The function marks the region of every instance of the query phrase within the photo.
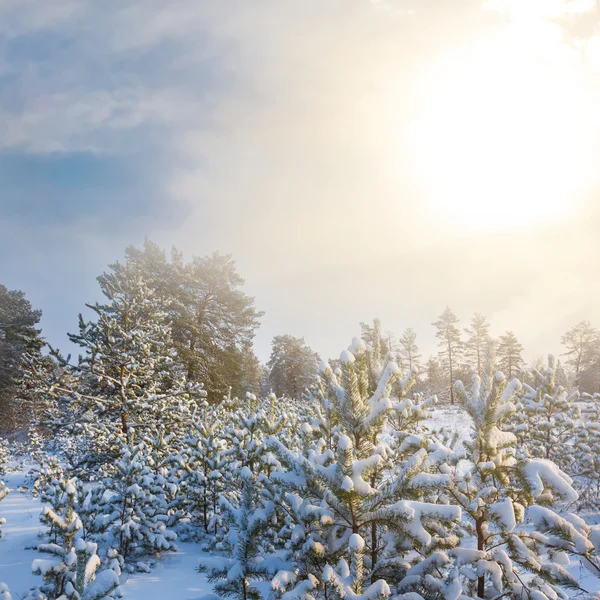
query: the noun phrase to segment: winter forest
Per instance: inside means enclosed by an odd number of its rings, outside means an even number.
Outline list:
[[[216,254],[187,261],[175,249],[170,257],[149,240],[142,248],[128,247],[124,260],[113,264],[97,278],[103,301],[88,305],[89,319],[80,315],[78,328],[68,336],[81,352],[76,360],[45,344],[39,316],[22,291],[0,287],[1,500],[3,538],[0,542],[0,562],[20,558],[14,572],[2,567],[2,598],[90,600],[125,597],[190,597],[181,582],[214,598],[307,600],[513,598],[538,600],[593,596],[600,587],[600,525],[595,525],[600,503],[600,335],[589,321],[577,324],[561,338],[565,353],[536,364],[525,364],[517,335],[510,331],[492,340],[486,318],[476,313],[465,328],[449,307],[433,322],[440,353],[423,361],[416,332],[409,327],[397,337],[385,332],[378,320],[360,325],[361,334],[331,360],[320,357],[301,340],[288,335],[275,336],[269,361],[262,365],[253,353],[252,338],[261,318],[230,256]],[[168,595],[154,595],[147,583],[167,577],[172,568]]]
[[[600,600],[600,0],[0,0],[0,600]]]

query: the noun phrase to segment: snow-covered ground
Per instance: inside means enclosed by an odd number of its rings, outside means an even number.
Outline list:
[[[4,535],[0,540],[0,582],[7,583],[15,600],[21,598],[27,590],[41,583],[41,578],[30,573],[32,561],[41,555],[31,547],[39,543],[38,533],[44,528],[39,521],[41,503],[30,494],[18,490],[25,482],[27,468],[20,472],[8,473],[3,478],[12,492],[0,503],[0,516],[6,518],[6,523],[3,527]],[[177,551],[165,555],[155,564],[150,572],[124,575],[121,589],[126,600],[218,600],[204,574],[199,573],[196,568],[200,557],[208,557],[199,544],[179,542]],[[471,424],[465,414],[456,407],[442,406],[436,408],[428,424],[432,430],[444,429],[458,433],[460,442],[468,437]],[[579,565],[573,563],[570,569],[589,592],[599,589],[600,582]],[[269,592],[269,582],[261,582],[258,587],[266,598]],[[213,556],[211,560],[220,561],[219,556]],[[587,517],[590,522],[595,521],[592,517]]]
[[[40,557],[39,553],[31,548],[39,542],[38,533],[44,529],[39,520],[41,503],[30,495],[22,492],[17,489],[25,483],[25,472],[7,473],[4,480],[12,491],[1,503],[0,512],[7,522],[3,529],[4,535],[0,542],[0,582],[4,582],[8,585],[15,600],[19,598],[29,589],[41,583],[41,578],[32,574],[31,565],[33,560]],[[199,557],[205,555],[198,544],[188,543],[179,543],[177,552],[166,555],[154,567],[150,573],[131,574],[121,588],[128,600],[152,600],[157,599],[197,600],[214,598],[211,585],[207,581],[205,575],[198,573],[196,569]]]

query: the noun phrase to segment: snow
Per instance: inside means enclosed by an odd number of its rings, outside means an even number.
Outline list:
[[[0,540],[0,581],[6,584],[14,599],[22,597],[29,588],[40,584],[40,577],[32,574],[32,562],[37,561],[53,564],[54,560],[40,559],[40,553],[32,548],[39,542],[38,534],[46,528],[38,522],[42,507],[40,500],[18,491],[19,487],[25,484],[26,473],[20,472],[6,474],[4,479],[13,491],[2,501],[0,508],[8,523],[3,526],[4,536]],[[206,576],[197,572],[196,567],[200,558],[219,561],[221,557],[212,557],[201,550],[199,544],[182,542],[177,544],[179,550],[167,554],[155,564],[149,573],[137,573],[129,575],[125,583],[120,586],[126,600],[161,600],[168,598],[187,600],[216,600]],[[95,586],[108,585],[112,572],[103,571],[94,582]],[[8,595],[4,598],[0,590],[0,600],[8,600]]]
[[[5,480],[12,490],[0,505],[1,513],[6,519],[7,523],[3,527],[4,535],[0,540],[0,580],[8,585],[14,598],[26,591],[27,587],[39,582],[39,578],[33,575],[31,571],[32,562],[40,557],[38,552],[30,548],[39,542],[37,534],[45,528],[38,522],[42,507],[39,500],[26,496],[18,491],[18,487],[24,484],[25,478],[25,473],[9,473],[5,475]]]
[[[42,507],[40,501],[18,490],[25,482],[25,473],[9,473],[3,478],[12,491],[0,504],[0,516],[5,517],[4,536],[0,541],[0,582],[5,582],[14,599],[21,597],[28,588],[40,584],[40,577],[32,574],[32,563],[36,561],[42,571],[55,563],[31,548],[40,542],[37,534],[45,528],[38,522]],[[163,600],[168,597],[177,600],[218,600],[206,576],[195,569],[199,562],[223,566],[223,557],[203,551],[200,543],[178,542],[176,551],[166,553],[151,565],[148,572],[123,575],[120,589],[126,600]],[[425,545],[431,541],[431,535],[423,528],[421,519],[435,520],[458,519],[461,513],[456,506],[430,505],[421,502],[401,501],[394,505],[395,512],[412,518],[408,534]],[[574,498],[570,479],[548,461],[530,460],[523,472],[535,496],[549,489],[567,501]],[[454,407],[435,408],[428,424],[433,429],[444,429],[458,434],[459,444],[469,436],[472,423],[465,413]],[[368,494],[374,491],[362,476],[382,460],[378,453],[366,460],[354,461],[351,476],[343,478],[341,485],[344,490]],[[312,580],[295,580],[289,571],[280,571],[272,589],[279,587],[286,600],[309,600],[313,586]],[[480,560],[479,567],[492,576],[493,561],[483,561],[476,551],[469,548],[456,548],[432,557],[432,561],[444,561],[449,556],[465,567]],[[510,533],[516,526],[515,508],[508,499],[489,505],[490,513],[501,527]],[[598,583],[575,561],[569,562],[565,554],[555,560],[557,567],[566,568],[590,590],[597,589]],[[380,598],[389,594],[386,582],[377,582],[359,596],[348,598]],[[422,473],[415,476],[412,484],[425,487],[429,482],[434,488],[446,475]],[[404,441],[404,448],[414,447],[419,457],[427,455],[420,436],[409,436]],[[539,524],[544,518],[551,520],[552,512],[539,506],[528,510],[528,517]],[[115,574],[111,571],[102,571],[94,583],[97,587],[113,585]],[[358,551],[363,549],[364,541],[358,534],[350,535],[347,546]],[[338,440],[339,449],[354,452],[353,441],[342,434]],[[426,569],[431,561],[425,561],[408,572],[407,581]],[[443,461],[447,453],[443,445],[428,448]],[[572,533],[580,551],[587,547],[585,538]],[[600,541],[600,530],[593,529],[591,539],[597,548]],[[242,479],[252,479],[252,472],[245,466],[239,474]],[[271,581],[257,585],[266,599]],[[501,447],[506,440],[494,432],[496,446]],[[0,586],[0,600],[9,600],[8,593]],[[416,599],[418,594],[399,594],[398,598]],[[445,590],[446,597],[451,597],[452,580],[448,580],[448,586]],[[582,530],[584,522],[571,523],[574,529]],[[333,578],[340,567],[330,568],[329,575]],[[295,534],[300,539],[305,535],[300,526]],[[388,377],[395,375],[395,368],[389,366]],[[309,434],[313,429],[307,425],[302,431]],[[494,560],[500,564],[501,557],[499,553]],[[301,484],[299,475],[288,474],[296,477]],[[321,520],[329,518],[323,513]],[[78,541],[75,548],[82,547]],[[382,389],[381,400],[385,400]]]
[[[340,361],[342,364],[349,365],[354,363],[355,362],[355,358],[353,354],[349,351],[345,350],[340,355]]]
[[[215,560],[215,565],[223,561],[222,557],[211,557],[205,552],[201,551],[198,544],[180,542],[176,552],[166,554],[160,561],[155,564],[149,573],[138,573],[131,575],[121,587],[124,597],[128,600],[162,600],[168,598],[185,600],[216,599],[212,592],[212,585],[207,582],[205,575],[197,572],[196,568],[200,559],[207,560]]]
[[[352,534],[349,539],[349,548],[355,551],[359,552],[363,551],[365,544],[364,539],[358,534]]]

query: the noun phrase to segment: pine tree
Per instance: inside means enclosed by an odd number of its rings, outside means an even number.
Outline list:
[[[261,595],[258,589],[253,585],[254,581],[268,579],[273,574],[261,558],[260,545],[261,537],[267,527],[268,520],[274,509],[273,504],[261,502],[255,479],[249,467],[245,467],[239,472],[242,484],[241,498],[238,507],[225,497],[221,497],[220,504],[224,513],[229,533],[227,539],[230,557],[222,566],[216,567],[200,562],[199,571],[207,573],[209,582],[215,583],[214,590],[220,597],[234,598],[240,600],[259,600]]]
[[[336,425],[306,427],[305,431],[332,435],[330,440],[319,437],[299,451],[292,451],[274,437],[269,442],[286,468],[285,472],[274,471],[272,478],[288,488],[284,498],[296,520],[294,537],[298,540],[289,547],[300,574],[280,574],[274,584],[281,590],[283,581],[294,581],[294,588],[286,594],[317,586],[312,593],[327,595],[329,589],[342,596],[352,589],[354,594],[372,598],[389,593],[388,583],[378,578],[384,576],[389,583],[404,580],[412,565],[396,552],[418,549],[420,556],[434,555],[441,558],[438,549],[451,546],[456,542],[448,533],[451,523],[459,518],[460,511],[453,507],[427,503],[422,501],[445,476],[430,474],[426,438],[395,433],[398,445],[392,448],[381,439],[394,412],[408,409],[401,401],[414,381],[414,372],[404,379],[396,361],[381,356],[381,349],[366,348],[360,340],[354,340],[349,350],[340,354],[340,369],[335,371],[327,364],[322,364],[321,395],[326,400],[324,418],[332,420]],[[421,565],[423,578],[432,571],[434,565]],[[363,550],[364,539],[364,565],[369,569],[366,577],[361,576]],[[332,562],[339,562],[337,570]]]
[[[119,449],[120,440],[128,440],[131,431],[135,429],[141,439],[145,435],[155,435],[160,425],[168,425],[170,433],[183,435],[188,420],[199,398],[206,395],[201,386],[188,383],[174,351],[170,330],[165,321],[167,315],[164,301],[150,290],[133,266],[116,264],[111,273],[105,273],[97,279],[108,302],[88,306],[96,315],[96,321],[85,322],[80,315],[79,333],[70,335],[70,339],[86,351],[77,368],[72,369],[66,385],[62,382],[52,384],[51,388],[58,397],[55,413],[50,420],[54,427],[62,427],[82,437],[87,444],[87,452],[82,447],[84,464],[110,463]]]
[[[474,369],[477,375],[481,376],[483,359],[484,361],[489,335],[489,324],[484,316],[476,312],[471,321],[470,326],[464,330],[468,337],[464,345],[465,353],[465,357],[470,360],[470,366],[474,365]]]
[[[577,431],[578,437],[575,441],[573,472],[575,476],[575,483],[580,496],[578,502],[579,509],[588,509],[597,510],[600,505],[600,394],[588,395],[584,394],[580,400],[582,427]]]
[[[493,348],[490,343],[481,377],[474,375],[471,389],[466,389],[459,380],[456,384],[457,395],[473,422],[472,439],[465,444],[469,467],[465,469],[454,468],[448,494],[462,509],[466,520],[465,532],[475,537],[476,548],[457,548],[449,551],[459,569],[461,581],[454,576],[457,584],[462,584],[464,594],[470,597],[489,598],[501,595],[511,598],[548,598],[565,597],[561,588],[579,589],[578,581],[560,565],[544,554],[544,543],[523,526],[526,508],[535,504],[551,506],[562,500],[571,501],[578,496],[570,485],[572,481],[549,460],[517,458],[515,435],[503,430],[506,421],[515,410],[514,399],[521,383],[516,379],[508,383],[502,373],[497,372]],[[456,465],[462,456],[458,452],[450,462]]]
[[[41,311],[34,310],[22,291],[8,290],[5,286],[0,284],[0,431],[12,431],[18,426],[28,426],[31,416],[22,410],[20,399],[24,358],[28,355],[39,355],[44,344],[40,330],[35,327],[41,319]]]
[[[438,337],[440,349],[439,354],[448,372],[450,398],[451,404],[454,404],[454,371],[462,353],[462,349],[460,335],[460,331],[456,326],[459,320],[447,306],[445,310],[442,314],[433,324],[436,328],[436,337]]]
[[[0,437],[0,476],[4,475],[7,472],[11,458],[11,451],[8,440]]]
[[[168,520],[168,508],[161,498],[163,494],[161,487],[148,463],[145,444],[141,443],[135,445],[122,442],[120,456],[120,460],[116,463],[113,476],[103,478],[103,514],[97,517],[97,527],[112,543],[124,560],[131,560],[136,557],[163,552],[174,549],[177,536],[166,524]]]
[[[204,257],[193,257],[191,261],[185,262],[181,253],[174,248],[169,262],[160,247],[147,240],[142,250],[130,246],[126,252],[127,261],[139,269],[146,285],[168,304],[168,321],[171,325],[174,348],[183,363],[187,380],[204,383],[212,401],[218,401],[231,386],[235,393],[245,391],[244,348],[251,343],[263,313],[255,309],[253,298],[248,296],[240,289],[244,282],[238,273],[232,256],[217,253]]]
[[[241,395],[249,392],[259,396],[261,395],[261,383],[262,367],[260,362],[255,353],[251,343],[247,342],[242,346],[241,365],[241,378],[240,376],[241,385],[238,391]]]
[[[187,448],[186,452],[185,469],[186,474],[183,481],[188,507],[188,511],[194,520],[199,520],[206,534],[208,533],[211,520],[216,516],[219,498],[223,490],[225,472],[225,442],[222,437],[223,422],[221,421],[217,410],[206,403],[203,407],[198,420],[193,420],[190,424],[191,431],[186,441]]]
[[[523,393],[519,395],[515,414],[512,419],[514,425],[512,429],[516,434],[519,441],[518,447],[522,456],[548,459],[555,463],[565,472],[572,473],[574,466],[575,440],[579,439],[579,432],[581,428],[581,417],[577,393],[568,394],[562,386],[557,385],[556,378],[558,364],[556,358],[549,354],[547,368],[542,371],[531,369],[523,386]]]
[[[420,363],[421,354],[419,353],[419,349],[416,342],[417,334],[412,328],[407,328],[403,333],[399,341],[400,350],[402,354],[408,362],[408,366],[409,370],[413,370],[413,368],[418,368]]]
[[[5,481],[0,480],[0,501],[1,501],[7,496],[10,491],[9,489],[4,482]],[[2,538],[3,534],[2,527],[6,522],[6,518],[0,518],[0,538]]]
[[[40,544],[38,550],[51,556],[51,559],[37,559],[33,561],[32,570],[34,574],[42,575],[45,582],[40,591],[47,595],[50,600],[102,600],[111,596],[120,584],[117,573],[109,568],[97,574],[97,571],[101,564],[95,543],[87,542],[78,536],[82,528],[82,524],[75,510],[77,494],[76,488],[77,484],[76,480],[60,479],[56,484],[57,492],[52,507],[47,506],[42,510],[41,521],[49,526],[50,543]],[[30,596],[35,597],[37,593],[31,592]]]
[[[500,367],[510,380],[515,375],[517,375],[523,363],[522,355],[523,347],[518,341],[515,335],[512,331],[508,331],[500,337],[497,351]]]
[[[273,337],[272,346],[272,351],[267,365],[270,370],[269,381],[271,388],[277,396],[287,396],[293,398],[299,398],[307,387],[311,386],[315,381],[317,370],[318,356],[311,348],[307,346],[303,338],[296,338],[290,335],[281,335]]]
[[[392,350],[389,340],[389,336],[384,336],[380,319],[376,318],[373,321],[372,325],[367,323],[360,323],[361,335],[361,339],[364,341],[368,348],[379,349],[384,354]]]
[[[573,370],[574,376],[575,387],[579,388],[580,384],[580,377],[582,373],[593,365],[596,357],[596,347],[598,343],[598,332],[592,325],[590,321],[581,321],[561,337],[561,343],[568,349],[564,354],[569,357],[567,363]]]
[[[12,600],[12,596],[11,595],[8,587],[5,583],[1,582],[0,583],[0,600]]]

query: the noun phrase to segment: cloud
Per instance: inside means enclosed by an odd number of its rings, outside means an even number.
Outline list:
[[[24,289],[45,312],[44,326],[54,339],[75,324],[75,314],[96,292],[94,277],[130,243],[140,243],[146,235],[166,246],[174,244],[188,253],[232,252],[259,308],[267,311],[257,344],[264,359],[272,335],[288,332],[303,336],[323,354],[335,354],[358,329],[358,321],[381,316],[386,327],[397,331],[412,324],[423,334],[426,348],[435,348],[430,323],[448,303],[465,319],[476,310],[497,318],[502,327],[550,332],[544,339],[531,337],[533,347],[557,338],[564,321],[583,315],[600,317],[581,291],[565,311],[568,293],[554,283],[555,274],[547,265],[567,271],[570,288],[582,288],[588,275],[585,256],[597,248],[588,211],[581,211],[559,231],[553,223],[539,230],[482,235],[448,223],[432,211],[423,186],[414,173],[414,150],[407,132],[424,107],[422,76],[440,52],[481,36],[490,18],[467,0],[449,3],[440,0],[371,2],[365,0],[218,2],[140,0],[89,2],[14,0],[0,4],[0,177],[7,191],[0,203],[5,218],[0,225],[0,254],[14,258],[3,274],[7,285]],[[563,319],[549,317],[563,306]],[[547,312],[545,323],[530,320]]]

